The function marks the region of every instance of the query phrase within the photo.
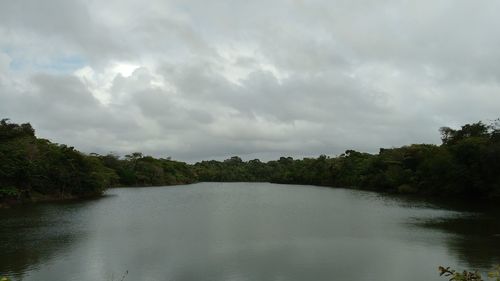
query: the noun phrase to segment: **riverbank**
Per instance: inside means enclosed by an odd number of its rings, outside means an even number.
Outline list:
[[[0,201],[0,209],[4,209],[9,208],[20,205],[51,202],[71,201],[82,200],[101,197],[103,194],[95,194],[91,195],[79,196],[68,194],[43,194],[36,192],[31,192],[30,196],[26,196],[21,198],[8,198]]]
[[[29,196],[18,196],[18,198],[12,197],[10,198],[0,199],[0,209],[9,208],[18,205],[40,203],[68,201],[88,200],[86,199],[98,198],[104,195],[104,194],[107,189],[98,194],[91,194],[79,196],[70,194],[62,194],[58,193],[54,194],[44,194],[37,192],[31,192]],[[141,188],[154,187],[175,186],[179,186],[192,184],[198,182],[189,182],[187,183],[170,184],[164,185],[142,185],[120,186],[113,186],[108,188],[108,189],[113,188]]]
[[[285,185],[301,185],[305,188],[314,186],[328,188],[367,191],[390,197],[396,197],[405,198],[405,200],[409,200],[432,203],[441,204],[449,203],[449,205],[461,205],[465,202],[471,206],[492,205],[489,203],[495,203],[498,197],[475,197],[465,198],[458,196],[447,196],[445,201],[442,196],[435,196],[438,194],[433,194],[417,192],[413,190],[409,191],[405,189],[383,190],[372,188],[353,186],[336,186],[324,184],[314,184],[292,183],[253,181],[206,181],[196,182],[178,183],[179,184],[146,185],[114,186],[108,188],[126,188],[130,189],[141,188],[175,186],[185,186],[197,183],[215,183],[219,182],[224,183],[265,183]],[[17,205],[67,201],[76,201],[102,197],[105,191],[101,193],[83,196],[79,196],[68,194],[42,194],[34,191],[30,195],[23,198],[8,198],[0,201],[0,209],[10,208]]]
[[[13,198],[17,201],[25,201],[18,196],[23,192],[36,190],[50,195],[42,196],[42,200],[67,199],[58,192],[65,194],[100,194],[112,186],[163,186],[201,182],[263,182],[340,187],[353,187],[357,189],[443,198],[457,198],[479,200],[498,200],[500,196],[500,180],[498,176],[500,153],[500,128],[479,122],[462,126],[459,130],[446,129],[442,133],[443,145],[414,144],[397,148],[380,149],[378,155],[351,150],[334,157],[322,155],[316,158],[295,159],[291,157],[281,157],[277,160],[263,162],[258,159],[243,161],[238,155],[222,161],[210,160],[190,164],[166,158],[157,158],[136,152],[121,157],[113,154],[103,155],[82,153],[73,148],[37,138],[30,124],[12,124],[3,119],[0,123],[0,155],[4,158],[0,163],[0,198]],[[33,196],[27,196],[29,202]]]

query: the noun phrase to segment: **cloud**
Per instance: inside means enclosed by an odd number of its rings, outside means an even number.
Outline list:
[[[17,122],[32,122],[40,136],[72,145],[87,152],[105,153],[112,151],[122,154],[137,151],[189,161],[238,155],[268,159],[281,155],[312,156],[323,153],[338,154],[349,148],[375,152],[380,148],[415,143],[439,143],[438,127],[498,118],[500,74],[497,28],[500,22],[495,12],[500,6],[496,1],[473,2],[448,0],[430,3],[388,0],[380,2],[366,1],[224,1],[209,3],[205,1],[115,1],[46,1],[22,0],[2,2],[0,8],[0,114]]]

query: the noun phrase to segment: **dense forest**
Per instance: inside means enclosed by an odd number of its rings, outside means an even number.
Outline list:
[[[500,130],[497,123],[487,125],[481,122],[465,125],[456,130],[446,127],[440,129],[442,140],[442,145],[415,144],[398,148],[381,149],[377,155],[349,150],[335,158],[322,155],[317,158],[294,159],[290,157],[282,157],[276,161],[262,162],[258,159],[247,161],[235,156],[223,161],[202,161],[193,165],[169,159],[159,159],[136,152],[122,157],[113,154],[103,155],[82,153],[69,146],[52,143],[45,139],[37,138],[31,124],[14,124],[3,118],[0,122],[0,202],[33,201],[61,198],[73,198],[99,195],[110,186],[140,186],[185,184],[200,181],[214,181],[227,182],[231,181],[266,182],[360,188],[381,191],[462,197],[500,197]]]
[[[244,163],[239,157],[233,157],[222,162],[214,161],[203,161],[192,166],[199,181],[260,181],[289,184],[298,184],[349,187],[391,192],[428,194],[461,197],[500,197],[500,130],[497,123],[487,125],[481,122],[467,124],[456,130],[446,127],[441,128],[442,143],[440,146],[427,144],[417,144],[387,149],[381,148],[377,155],[349,150],[337,157],[332,158],[322,155],[317,158],[305,158],[297,161],[290,157],[282,157],[278,160],[263,163],[256,159]]]
[[[86,197],[100,195],[107,188],[113,186],[135,186],[185,184],[195,181],[196,177],[186,163],[174,161],[167,159],[157,159],[137,153],[127,155],[122,159],[112,154],[104,156],[93,154],[87,155],[65,145],[52,143],[48,140],[37,138],[31,124],[14,124],[3,118],[0,122],[0,202],[33,201]]]

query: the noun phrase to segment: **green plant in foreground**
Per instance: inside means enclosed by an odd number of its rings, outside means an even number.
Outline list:
[[[15,197],[19,195],[20,193],[18,189],[14,187],[8,186],[10,187],[0,187],[0,198],[5,197]],[[0,281],[4,281],[2,280],[0,279]]]
[[[478,271],[468,271],[464,270],[463,272],[458,272],[448,267],[445,268],[441,266],[438,269],[440,273],[440,276],[448,277],[450,281],[486,281],[482,277],[481,273]],[[488,272],[487,276],[491,280],[500,281],[500,266],[496,266],[492,271]]]

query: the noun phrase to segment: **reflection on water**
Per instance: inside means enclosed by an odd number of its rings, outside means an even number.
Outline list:
[[[22,279],[23,273],[35,270],[39,264],[50,259],[55,255],[68,250],[71,245],[78,237],[82,233],[75,233],[72,222],[67,220],[72,216],[56,206],[45,205],[33,205],[20,208],[19,207],[7,210],[0,211],[0,219],[2,231],[0,233],[0,273]]]
[[[500,216],[495,216],[491,214],[478,213],[476,214],[466,215],[457,217],[416,222],[416,225],[426,228],[438,230],[455,235],[448,238],[446,242],[450,252],[457,256],[460,262],[467,264],[469,268],[493,268],[494,265],[500,264]]]
[[[85,237],[86,233],[84,213],[82,210],[91,201],[81,201],[77,202],[69,202],[46,204],[31,204],[0,210],[0,224],[2,231],[0,231],[0,276],[8,276],[15,280],[23,280],[25,273],[38,270],[41,264],[46,263],[57,256],[63,257],[67,251],[70,251],[73,244]]]
[[[412,225],[420,228],[427,229],[449,234],[445,241],[448,249],[457,259],[463,266],[469,269],[488,269],[500,264],[500,206],[492,202],[453,200],[440,198],[428,199],[396,195],[384,196],[405,207],[420,206],[424,206],[428,208],[452,210],[457,213],[454,215],[436,218],[413,218],[408,221],[408,225]]]
[[[412,198],[396,197],[361,191],[303,186],[289,186],[260,183],[203,183],[187,186],[132,189],[111,189],[108,197],[98,200],[73,203],[32,205],[0,211],[1,230],[0,235],[0,273],[26,280],[117,280],[127,269],[129,273],[126,280],[380,280],[440,280],[436,270],[437,265],[445,265],[482,269],[500,261],[500,216],[496,210],[454,204],[445,206]]]

